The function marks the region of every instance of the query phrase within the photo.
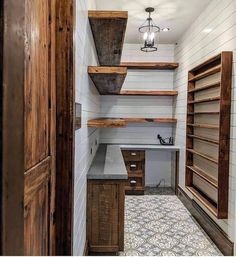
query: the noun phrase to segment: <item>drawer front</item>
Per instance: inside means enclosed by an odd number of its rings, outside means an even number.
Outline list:
[[[143,161],[145,158],[145,153],[144,151],[128,150],[123,150],[122,153],[125,161]]]
[[[126,163],[126,167],[128,172],[134,172],[142,170],[144,170],[144,167],[143,162],[131,161],[127,161]]]
[[[128,178],[127,186],[134,188],[137,187],[142,187],[143,185],[143,179],[141,178],[135,178],[137,177],[133,178],[132,177]]]

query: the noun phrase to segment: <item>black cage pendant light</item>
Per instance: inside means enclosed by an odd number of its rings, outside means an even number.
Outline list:
[[[141,46],[141,50],[145,52],[153,52],[157,51],[157,45],[158,37],[160,32],[160,28],[154,24],[154,23],[151,17],[151,13],[154,12],[155,9],[151,7],[149,7],[145,9],[145,11],[150,14],[144,24],[140,27],[139,26],[140,38]]]

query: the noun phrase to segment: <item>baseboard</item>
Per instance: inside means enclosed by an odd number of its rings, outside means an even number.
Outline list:
[[[229,256],[233,256],[234,252],[234,243],[230,240],[226,234],[214,221],[200,206],[185,193],[181,187],[178,187],[178,193],[177,195],[182,202],[192,215],[197,221],[204,230],[224,255]]]
[[[84,248],[83,256],[88,256],[89,251],[88,250],[88,240],[86,240]]]

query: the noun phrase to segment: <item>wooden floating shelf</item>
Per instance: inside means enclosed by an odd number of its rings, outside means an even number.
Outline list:
[[[206,142],[207,142],[218,145],[219,143],[219,141],[217,140],[210,139],[205,137],[194,135],[192,135],[188,134],[187,136],[191,138],[200,140]]]
[[[220,82],[216,82],[218,83],[209,84],[198,88],[194,88],[194,89],[187,91],[190,93],[198,92],[201,91],[213,88],[215,88],[220,86]]]
[[[220,112],[218,111],[214,111],[210,112],[189,112],[186,114],[191,115],[213,115],[211,114],[215,115],[213,114],[218,115],[219,115]]]
[[[120,91],[124,82],[125,78],[127,74],[127,68],[123,67],[101,67],[89,66],[88,69],[88,73],[95,85],[100,94],[107,95],[115,94],[119,94]]]
[[[87,127],[100,128],[120,128],[125,127],[129,124],[127,123],[176,123],[177,121],[177,119],[169,118],[99,118],[101,119],[97,119],[89,120],[87,124],[89,126]]]
[[[199,128],[214,129],[219,129],[219,126],[217,125],[203,124],[187,124],[187,126],[190,126]]]
[[[207,174],[206,171],[203,170],[197,167],[191,166],[185,166],[189,169],[195,174],[197,175],[206,181],[213,186],[213,187],[218,188],[218,184],[217,180]]]
[[[126,62],[122,62],[119,66],[126,67],[129,69],[147,69],[164,70],[175,70],[179,65],[178,63],[160,62]]]
[[[178,91],[137,91],[125,90],[121,90],[119,94],[119,95],[130,96],[176,96],[178,95]]]
[[[103,118],[99,119],[95,119],[89,120],[87,124],[89,126],[87,127],[98,128],[119,128],[126,127],[126,121],[122,119],[114,119]]]
[[[197,190],[193,187],[187,186],[186,188],[192,193],[194,197],[196,197],[197,200],[210,211],[213,215],[217,217],[218,215],[217,208],[210,202]]]
[[[203,99],[191,101],[188,102],[188,104],[195,104],[207,102],[218,101],[220,100],[220,96],[216,96],[218,97],[211,97]]]
[[[124,11],[89,11],[88,14],[89,19],[91,28],[93,35],[99,61],[100,65],[105,66],[119,66],[121,58],[124,40],[125,33],[126,29],[128,16],[128,12]]]
[[[207,160],[216,164],[218,164],[218,160],[213,158],[209,156],[199,152],[192,149],[187,149],[187,151],[191,153],[199,156]]]
[[[221,71],[221,65],[217,65],[217,66],[207,70],[197,75],[190,79],[189,78],[189,82],[192,82],[197,81],[209,76],[217,73]]]

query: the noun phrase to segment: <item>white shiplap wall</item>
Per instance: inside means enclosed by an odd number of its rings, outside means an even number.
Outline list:
[[[231,127],[231,135],[230,170],[229,193],[229,216],[228,220],[216,220],[213,216],[213,218],[228,235],[231,240],[234,241],[235,227],[235,200],[236,166],[236,86],[235,82],[236,64],[236,0],[212,0],[209,5],[194,23],[189,28],[179,41],[175,49],[175,61],[180,63],[180,68],[176,71],[174,79],[174,88],[179,91],[179,94],[176,101],[174,115],[178,120],[178,124],[176,130],[176,144],[181,146],[180,163],[180,185],[184,190],[185,186],[185,170],[186,118],[187,88],[187,81],[188,71],[205,60],[223,51],[234,51],[234,57],[233,79],[232,92],[232,104]],[[187,190],[185,191],[191,196]]]
[[[92,35],[88,19],[88,9],[95,9],[94,1],[80,0],[75,0],[76,9],[75,15],[76,19],[75,38],[75,92],[76,102],[82,104],[82,128],[75,132],[75,173],[74,196],[74,210],[73,251],[73,255],[83,255],[86,238],[86,200],[87,190],[86,181],[87,183],[86,175],[93,158],[97,149],[96,140],[99,144],[99,130],[87,128],[87,120],[94,118],[99,117],[100,103],[100,96],[91,81],[87,73],[87,66],[92,65],[97,65],[97,59]]]
[[[173,110],[172,106],[173,102],[173,97],[140,96],[138,97],[122,96],[102,96],[101,101],[101,117],[118,117],[122,118],[145,117],[149,118],[162,117],[173,117]],[[101,142],[106,143],[147,143],[154,144],[158,143],[157,138],[157,134],[159,133],[164,136],[172,136],[172,125],[164,124],[155,125],[151,124],[143,125],[131,124],[128,128],[104,129],[101,132]],[[170,71],[137,70],[129,70],[123,86],[121,90],[173,90],[173,82],[174,72]],[[140,46],[137,44],[125,44],[124,47],[122,57],[122,62],[130,62],[134,61],[138,62],[159,61],[173,62],[174,58],[174,45],[159,45],[159,51],[154,53],[145,53],[140,50]]]

